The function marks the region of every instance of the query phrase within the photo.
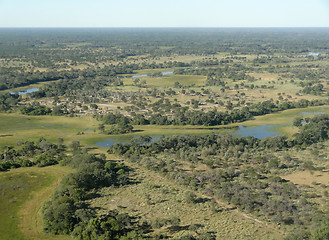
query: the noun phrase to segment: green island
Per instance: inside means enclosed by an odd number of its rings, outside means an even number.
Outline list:
[[[329,238],[329,68],[328,29],[169,29],[80,29],[0,29],[0,239],[7,239],[187,239],[251,239],[322,240]]]

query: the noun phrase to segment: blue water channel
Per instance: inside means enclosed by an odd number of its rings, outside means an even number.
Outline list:
[[[16,94],[16,93],[20,95],[24,95],[28,93],[32,93],[37,91],[40,89],[38,88],[30,88],[32,89],[28,89],[24,91],[14,92],[10,92],[10,94]]]

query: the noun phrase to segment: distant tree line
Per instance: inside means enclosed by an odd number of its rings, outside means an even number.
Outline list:
[[[252,118],[252,117],[257,116],[264,115],[288,109],[299,108],[304,108],[310,106],[316,106],[328,104],[328,100],[313,100],[311,101],[303,99],[296,102],[291,102],[285,101],[277,104],[270,100],[257,103],[242,108],[241,110],[235,109],[230,112],[220,112],[215,109],[207,112],[198,110],[189,110],[185,107],[175,104],[172,105],[169,101],[162,101],[158,104],[154,103],[153,108],[154,113],[147,116],[139,114],[129,117],[119,113],[118,114],[110,113],[103,115],[96,115],[95,117],[99,120],[104,122],[104,124],[117,124],[124,121],[124,122],[137,125],[146,125],[150,124],[159,125],[202,125],[207,126],[224,125],[237,122],[242,122]],[[160,108],[169,110],[172,115],[167,115],[158,113]]]

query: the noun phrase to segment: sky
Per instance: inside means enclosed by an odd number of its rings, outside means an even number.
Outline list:
[[[232,27],[329,27],[329,0],[0,0],[0,27],[121,27]]]

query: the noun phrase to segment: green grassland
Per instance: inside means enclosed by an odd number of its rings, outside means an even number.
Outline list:
[[[49,140],[49,141],[56,142],[58,138],[63,138],[65,141],[70,142],[78,137],[76,133],[82,132],[89,128],[95,129],[98,124],[96,120],[89,116],[79,118],[75,118],[56,116],[28,116],[16,113],[6,114],[8,113],[0,113],[0,121],[1,125],[0,130],[1,135],[0,142],[0,146],[7,145],[15,145],[18,140],[36,140],[43,137]]]
[[[142,79],[146,81],[146,86],[151,87],[163,87],[161,88],[169,87],[173,87],[175,82],[179,82],[180,84],[187,85],[203,86],[204,85],[205,77],[201,76],[178,75],[177,75],[166,75],[162,77],[146,77]]]
[[[23,168],[12,170],[8,172],[4,172],[0,174],[0,192],[1,196],[0,201],[1,206],[0,211],[0,233],[1,239],[66,239],[66,236],[49,236],[42,232],[43,227],[40,210],[44,201],[48,200],[64,175],[68,174],[72,170],[57,166],[50,166],[52,167],[38,168]]]
[[[171,88],[174,86],[175,82],[177,82],[183,85],[190,86],[199,87],[204,86],[206,78],[206,77],[202,76],[188,75],[165,75],[161,77],[142,77],[138,78],[142,81],[146,80],[144,81],[147,83],[142,87],[145,88]],[[128,78],[123,79],[124,86],[122,87],[114,87],[121,90],[138,90],[139,88],[134,83],[135,78],[128,77]],[[142,70],[144,71],[139,71],[135,74],[133,75],[142,75],[157,72],[159,72],[159,70],[156,71],[152,70],[148,71]],[[161,71],[166,71],[162,69],[161,69]],[[111,89],[113,88],[108,88]]]

